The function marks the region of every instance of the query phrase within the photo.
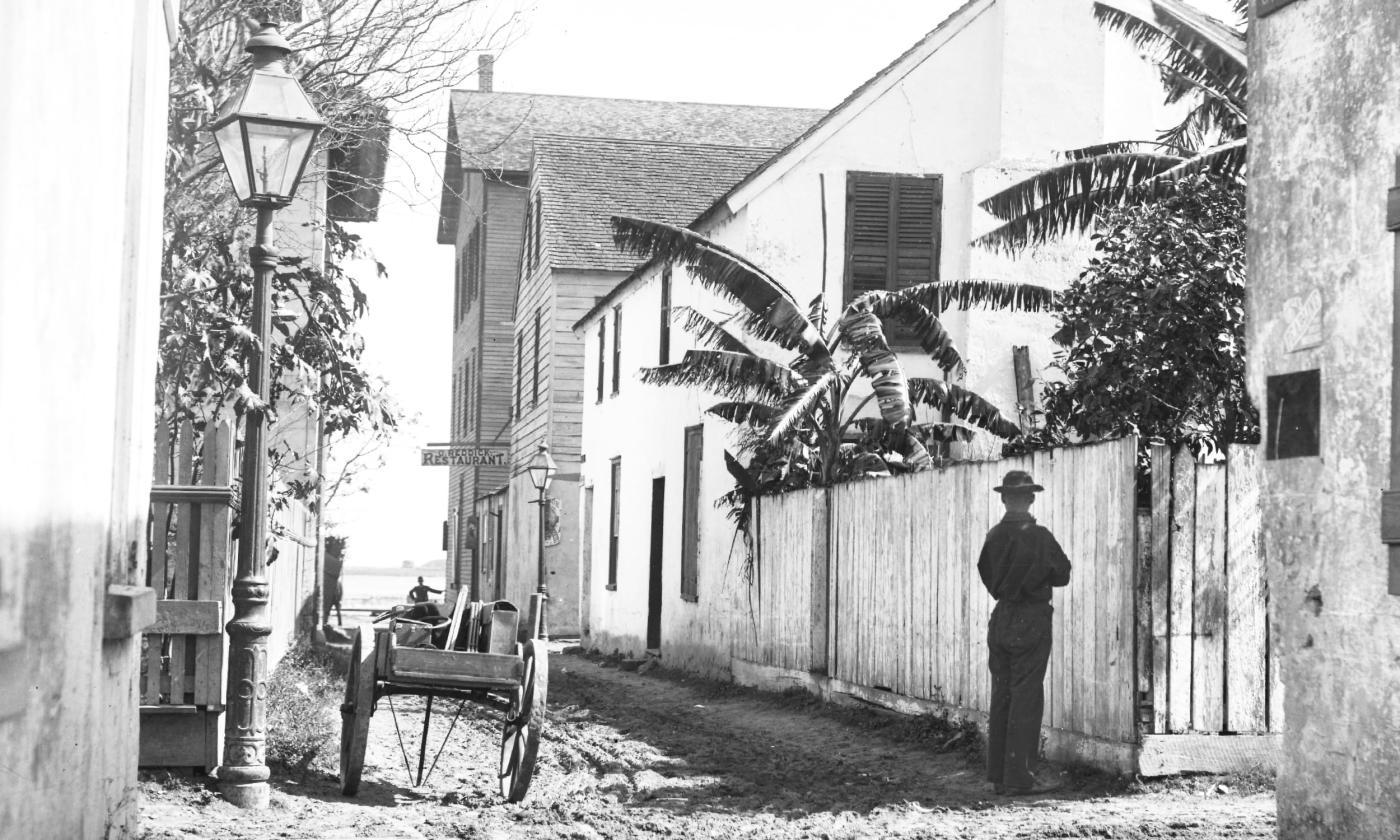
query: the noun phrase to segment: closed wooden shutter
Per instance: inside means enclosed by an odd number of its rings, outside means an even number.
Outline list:
[[[937,176],[903,176],[880,173],[854,173],[847,173],[847,212],[845,301],[867,291],[897,289],[937,280],[941,221],[941,178]]]
[[[698,528],[700,505],[700,474],[703,451],[703,425],[694,425],[684,430],[682,547],[681,558],[681,598],[692,602],[698,600]]]
[[[620,520],[620,458],[612,458],[611,462],[610,479],[610,504],[609,547],[607,587],[616,590],[618,574]]]
[[[604,386],[606,375],[606,314],[599,320],[598,337],[596,399],[600,404],[604,398]]]

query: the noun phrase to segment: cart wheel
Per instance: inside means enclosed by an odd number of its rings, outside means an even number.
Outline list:
[[[501,746],[499,776],[501,795],[513,803],[523,801],[533,777],[546,708],[548,677],[548,659],[543,644],[536,646],[535,640],[527,640],[524,644],[523,656],[525,669],[515,714],[507,717]]]
[[[375,680],[374,666],[375,646],[373,628],[363,624],[358,630],[352,648],[346,686],[345,701],[341,708],[342,720],[340,763],[341,790],[344,795],[353,796],[358,792],[366,753],[370,718],[373,711]]]

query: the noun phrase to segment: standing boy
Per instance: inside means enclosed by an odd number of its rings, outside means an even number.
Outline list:
[[[1028,512],[1037,492],[1044,491],[1026,471],[1008,471],[1001,485],[996,488],[1006,509],[1005,517],[989,531],[977,565],[982,580],[996,602],[988,626],[988,660],[993,682],[988,737],[988,777],[998,794],[1020,795],[1045,793],[1059,788],[1057,782],[1035,779],[1043,705],[1043,683],[1052,642],[1051,588],[1069,583],[1071,564],[1051,532],[1038,524]]]

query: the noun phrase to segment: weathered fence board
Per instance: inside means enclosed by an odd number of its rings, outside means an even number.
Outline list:
[[[1225,468],[1223,464],[1198,464],[1196,470],[1195,577],[1192,604],[1192,633],[1194,637],[1191,728],[1195,731],[1218,732],[1224,728],[1224,640],[1226,607],[1224,595],[1225,527],[1226,517]]]
[[[158,623],[143,636],[146,649],[141,668],[141,764],[214,767],[218,762],[217,724],[224,697],[224,624],[228,615],[230,518],[232,431],[227,423],[212,425],[200,436],[187,421],[173,428],[168,423],[158,423],[150,522],[148,582],[158,593]]]
[[[1266,641],[1267,623],[1263,560],[1259,547],[1260,511],[1257,451],[1253,446],[1232,448],[1227,466],[1227,487],[1228,493],[1226,579],[1227,601],[1231,607],[1226,627],[1227,729],[1234,732],[1268,732],[1266,715],[1267,681]]]
[[[1170,621],[1172,508],[1171,499],[1172,477],[1172,460],[1170,446],[1154,444],[1151,448],[1152,498],[1154,502],[1151,511],[1151,553],[1149,605],[1152,637],[1151,664],[1143,668],[1151,674],[1151,698],[1153,713],[1151,732],[1167,732],[1169,727],[1167,716],[1170,679]]]
[[[1172,497],[1172,521],[1169,617],[1169,659],[1168,732],[1185,732],[1190,728],[1194,627],[1195,477],[1195,463],[1188,457],[1175,459],[1173,466]]]

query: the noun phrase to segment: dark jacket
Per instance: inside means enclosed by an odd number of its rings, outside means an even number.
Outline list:
[[[1049,530],[1039,525],[1031,515],[1008,515],[989,531],[978,562],[978,570],[988,591],[995,600],[1028,603],[1048,603],[1051,599],[1051,586],[1065,586],[1069,582],[1071,565],[1063,550]]]

